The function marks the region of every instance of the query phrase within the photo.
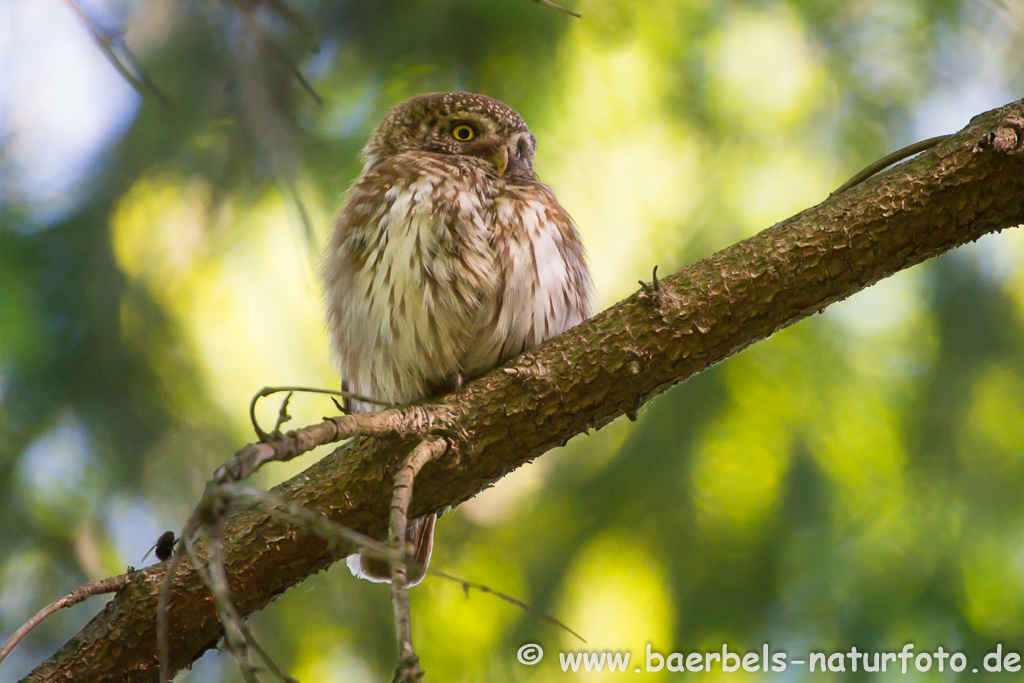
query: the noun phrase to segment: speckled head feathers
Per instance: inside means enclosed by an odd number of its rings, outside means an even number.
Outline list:
[[[378,127],[363,151],[367,169],[387,158],[406,151],[417,150],[441,154],[471,156],[486,158],[500,148],[507,149],[510,170],[515,174],[532,174],[532,163],[537,141],[520,115],[508,105],[487,96],[463,92],[425,94],[414,97],[393,107]],[[460,140],[453,137],[452,130],[460,124],[469,125],[473,131],[471,140]]]

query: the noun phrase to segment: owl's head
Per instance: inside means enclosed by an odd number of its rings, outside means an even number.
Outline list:
[[[473,158],[483,161],[487,171],[513,178],[534,180],[533,161],[537,140],[518,113],[503,103],[486,96],[462,92],[420,95],[393,107],[378,127],[363,151],[367,169],[396,154],[411,151],[419,151]]]

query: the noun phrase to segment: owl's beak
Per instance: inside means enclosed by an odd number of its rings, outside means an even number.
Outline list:
[[[497,147],[494,151],[488,154],[487,158],[495,167],[499,176],[503,176],[507,168],[509,156],[507,148],[503,145]]]
[[[476,141],[467,148],[464,153],[476,156],[492,164],[497,172],[499,176],[503,176],[509,164],[509,153],[507,147],[500,139],[495,136],[487,136]]]

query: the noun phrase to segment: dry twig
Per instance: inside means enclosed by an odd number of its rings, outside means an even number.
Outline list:
[[[284,683],[294,683],[294,679],[283,672],[259,644],[235,607],[225,568],[222,529],[229,505],[234,497],[233,492],[225,486],[208,485],[202,500],[182,533],[180,548],[189,556],[192,566],[215,598],[227,648],[239,666],[241,674],[246,683],[258,683],[257,669],[250,660],[250,648],[255,651],[270,671]],[[168,681],[169,667],[166,594],[181,554],[179,550],[174,556],[162,583],[158,611],[158,647],[161,664],[160,681]],[[204,529],[207,533],[205,567],[194,543],[196,534]]]
[[[467,595],[470,589],[474,589],[484,593],[489,594],[518,607],[531,614],[543,620],[564,630],[584,643],[588,642],[581,635],[559,620],[548,614],[522,601],[487,586],[456,577],[441,570],[433,569],[428,569],[428,574],[460,584]]]
[[[269,387],[263,388],[252,397],[249,407],[249,414],[252,425],[259,441],[264,442],[280,436],[277,432],[285,420],[287,404],[294,392],[311,393],[341,397],[387,408],[396,408],[394,404],[380,401],[351,392],[340,390],[334,390],[311,387],[291,386]],[[259,400],[280,392],[290,392],[279,411],[279,418],[274,430],[271,434],[266,432],[260,427],[255,414],[255,409]]]
[[[406,533],[409,507],[412,497],[414,479],[424,465],[444,453],[448,444],[442,439],[437,438],[423,440],[412,452],[394,478],[394,482],[389,529],[389,543],[394,553],[394,558],[391,563],[391,591],[399,649],[399,659],[396,667],[394,679],[395,683],[414,683],[422,678],[423,674],[412,645],[411,620],[408,595],[406,556]]]
[[[208,527],[209,534],[206,543],[207,565],[206,570],[199,573],[216,599],[221,623],[224,629],[224,639],[228,650],[237,662],[243,678],[248,683],[258,683],[255,668],[249,658],[249,641],[243,629],[242,619],[234,605],[227,577],[223,553],[222,528],[222,520],[218,519]],[[194,549],[191,538],[186,536],[186,545],[194,566],[201,568],[198,556]]]
[[[304,530],[319,536],[333,545],[339,542],[348,543],[382,560],[390,560],[393,554],[389,546],[379,541],[329,519],[321,513],[286,499],[274,493],[255,486],[238,483],[231,483],[218,486],[215,493],[225,499],[234,501],[249,499],[263,505],[276,516]]]
[[[249,499],[263,505],[276,516],[310,533],[316,534],[333,545],[339,542],[348,543],[377,559],[391,561],[397,554],[390,546],[329,519],[319,512],[288,500],[271,491],[267,491],[258,487],[239,483],[219,485],[217,493],[227,499],[236,500]],[[492,595],[568,632],[585,643],[585,639],[578,633],[556,618],[514,597],[481,584],[454,576],[442,570],[428,567],[425,572],[432,576],[459,584],[467,592],[472,589]],[[407,570],[424,570],[406,557]]]
[[[161,583],[157,611],[157,636],[162,682],[166,683],[169,675],[169,649],[167,616],[171,583],[178,567],[181,545],[190,557],[194,568],[216,599],[228,649],[237,661],[246,683],[255,683],[255,669],[249,659],[249,646],[260,652],[233,603],[224,564],[221,529],[231,501],[243,495],[266,499],[268,492],[255,496],[256,487],[242,487],[236,483],[249,477],[268,462],[289,460],[319,445],[358,435],[381,436],[408,436],[428,433],[430,425],[422,409],[414,407],[330,418],[315,426],[281,435],[278,428],[288,419],[287,408],[292,392],[299,390],[364,399],[348,392],[298,387],[266,387],[255,396],[250,405],[250,414],[258,434],[262,432],[255,421],[254,406],[259,397],[283,391],[289,392],[280,409],[274,435],[266,435],[267,441],[249,445],[236,452],[228,462],[218,468],[182,532],[180,550],[174,554]],[[193,547],[194,536],[202,530],[207,530],[207,568],[203,567]],[[377,542],[348,529],[344,539],[360,547],[370,547]],[[271,499],[272,505],[286,509],[290,515],[301,517],[301,506]],[[269,667],[277,673],[278,668],[263,656]],[[394,562],[396,558],[389,550],[384,555]],[[431,444],[444,443],[437,438],[423,443]]]
[[[864,181],[892,165],[931,148],[952,136],[947,134],[916,142],[893,152],[867,166],[830,194],[830,197],[840,194]]]

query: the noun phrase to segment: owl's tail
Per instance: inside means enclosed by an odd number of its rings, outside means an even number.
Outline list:
[[[407,569],[408,585],[414,586],[421,582],[426,574],[431,554],[436,514],[426,516],[409,521],[406,532],[406,543],[414,545],[415,549]],[[354,576],[376,582],[391,582],[390,566],[387,561],[372,557],[361,552],[348,556],[346,563]]]

